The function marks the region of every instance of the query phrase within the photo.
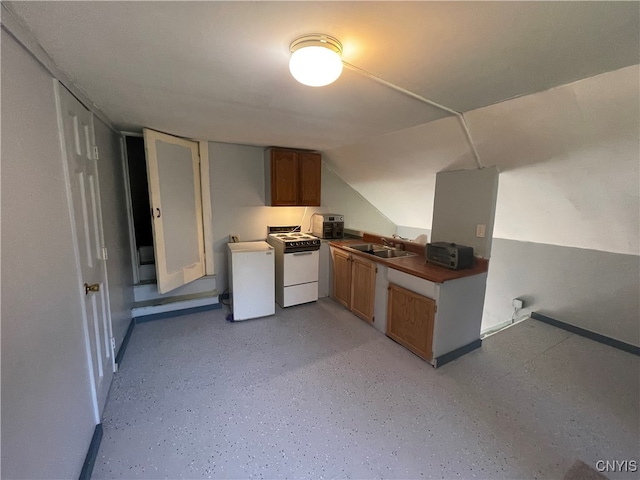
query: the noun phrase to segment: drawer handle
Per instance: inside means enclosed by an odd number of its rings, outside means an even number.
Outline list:
[[[294,256],[309,255],[310,255],[314,252],[296,252],[298,253],[293,253]]]

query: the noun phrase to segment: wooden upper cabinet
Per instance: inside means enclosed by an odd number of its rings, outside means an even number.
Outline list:
[[[270,177],[271,189],[271,205],[292,206],[298,205],[299,177],[298,159],[296,153],[292,151],[282,150],[272,150],[271,155],[271,173]]]
[[[426,360],[431,360],[433,356],[432,351],[434,322],[435,318],[436,304],[434,300],[415,293],[390,283],[388,296],[387,327],[386,335]]]
[[[318,153],[303,152],[298,154],[299,183],[300,187],[299,192],[299,201],[300,205],[309,206],[321,206],[321,155]]]
[[[321,157],[319,153],[287,149],[272,148],[265,151],[266,197],[266,204],[273,206],[321,206]]]

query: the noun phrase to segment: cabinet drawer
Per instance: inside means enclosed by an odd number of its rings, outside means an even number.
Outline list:
[[[282,307],[286,307],[315,301],[318,300],[318,282],[312,282],[308,283],[302,284],[283,288],[283,296]]]

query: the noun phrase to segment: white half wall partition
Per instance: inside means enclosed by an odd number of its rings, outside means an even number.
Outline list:
[[[473,247],[474,255],[486,258],[490,257],[492,237],[498,187],[498,171],[496,166],[482,169],[442,172],[437,174],[433,217],[432,242],[448,242]]]

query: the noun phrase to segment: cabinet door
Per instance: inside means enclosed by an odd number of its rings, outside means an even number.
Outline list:
[[[298,205],[299,178],[299,174],[297,153],[293,151],[273,149],[271,152],[271,170],[270,174],[271,188],[271,206],[294,206]]]
[[[361,318],[371,323],[373,322],[374,314],[376,267],[374,263],[353,255],[352,261],[351,280],[351,308],[352,312]]]
[[[165,293],[181,286],[205,275],[204,242],[200,172],[199,146],[197,142],[189,141],[144,128],[144,133],[150,201],[153,218],[152,224],[158,288],[159,293]]]
[[[299,205],[304,206],[321,206],[321,155],[318,153],[298,152],[299,181]]]
[[[350,308],[351,296],[351,259],[349,254],[337,249],[332,249],[333,269],[333,285],[332,298],[333,298],[347,308]]]
[[[432,351],[433,329],[435,313],[435,301],[392,284],[389,287],[387,323],[387,335],[419,356],[427,360],[432,360]]]

